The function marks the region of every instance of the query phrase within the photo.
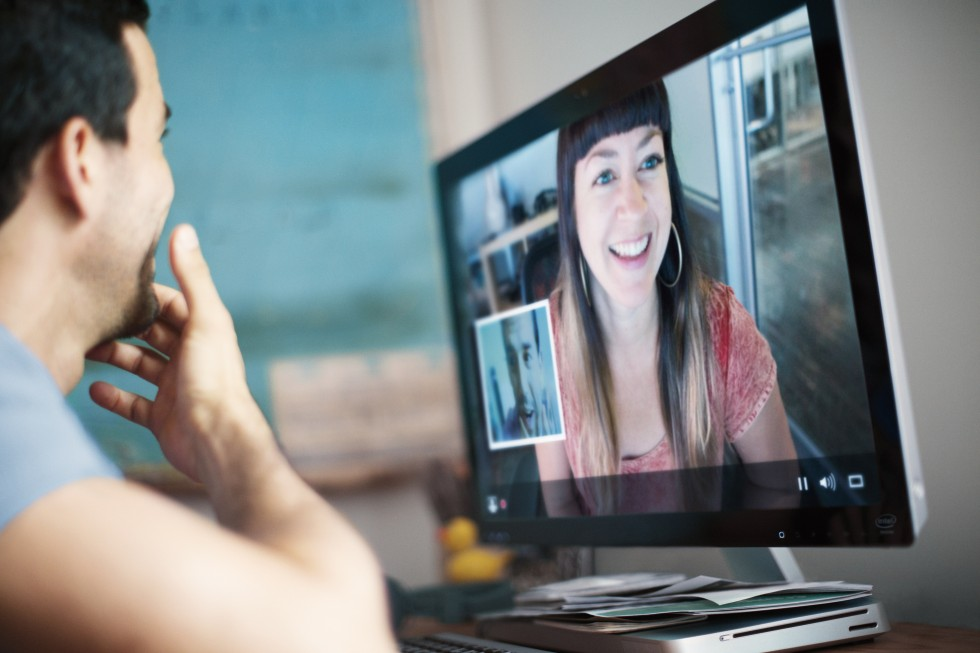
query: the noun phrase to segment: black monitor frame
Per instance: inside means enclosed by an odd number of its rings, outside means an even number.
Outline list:
[[[790,509],[745,510],[556,518],[490,518],[484,505],[477,506],[483,539],[494,542],[592,546],[883,546],[912,544],[918,530],[913,484],[907,474],[910,452],[902,449],[911,436],[912,425],[901,421],[895,382],[904,383],[903,370],[893,370],[894,356],[888,351],[901,346],[887,329],[881,282],[865,189],[867,171],[862,166],[836,7],[831,1],[767,0],[760,2],[718,0],[657,34],[500,125],[437,164],[436,177],[450,301],[450,314],[456,347],[464,424],[478,498],[482,497],[487,483],[481,476],[480,450],[474,439],[483,431],[477,357],[473,342],[472,321],[462,301],[465,264],[456,251],[457,234],[447,191],[462,179],[540,137],[625,95],[643,84],[666,75],[739,36],[805,5],[808,9],[847,260],[871,413],[876,464],[881,483],[880,500],[870,506],[806,506]]]

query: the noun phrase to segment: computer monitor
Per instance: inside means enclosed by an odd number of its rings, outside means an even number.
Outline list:
[[[835,4],[796,0],[716,1],[611,60],[443,159],[435,168],[464,421],[482,536],[492,543],[584,546],[685,546],[754,547],[909,545],[925,520],[925,503],[888,275],[860,121]]]

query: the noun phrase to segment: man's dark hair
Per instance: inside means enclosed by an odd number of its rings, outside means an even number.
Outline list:
[[[0,224],[12,213],[21,200],[37,154],[68,120],[76,116],[86,119],[100,138],[126,143],[126,113],[136,97],[136,84],[131,62],[122,39],[123,25],[134,24],[145,30],[150,11],[145,0],[0,0]]]

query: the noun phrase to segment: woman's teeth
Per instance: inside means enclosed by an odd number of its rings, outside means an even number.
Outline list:
[[[610,251],[617,256],[624,258],[633,258],[643,253],[647,248],[650,242],[651,237],[649,234],[634,241],[615,244],[609,247]]]

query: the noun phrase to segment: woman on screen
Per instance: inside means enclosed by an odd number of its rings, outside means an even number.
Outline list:
[[[683,206],[681,185],[671,145],[671,125],[666,89],[661,81],[560,131],[558,139],[558,188],[561,271],[551,301],[566,431],[565,443],[537,446],[542,481],[574,480],[574,492],[560,492],[561,483],[544,483],[548,514],[620,511],[624,497],[603,496],[601,480],[618,475],[721,466],[727,441],[742,462],[788,461],[796,457],[776,379],[776,367],[767,343],[729,287],[704,276],[697,267]],[[704,504],[704,497],[692,497],[689,483],[673,497],[628,497],[629,510],[671,509]],[[664,492],[653,483],[649,492]]]

